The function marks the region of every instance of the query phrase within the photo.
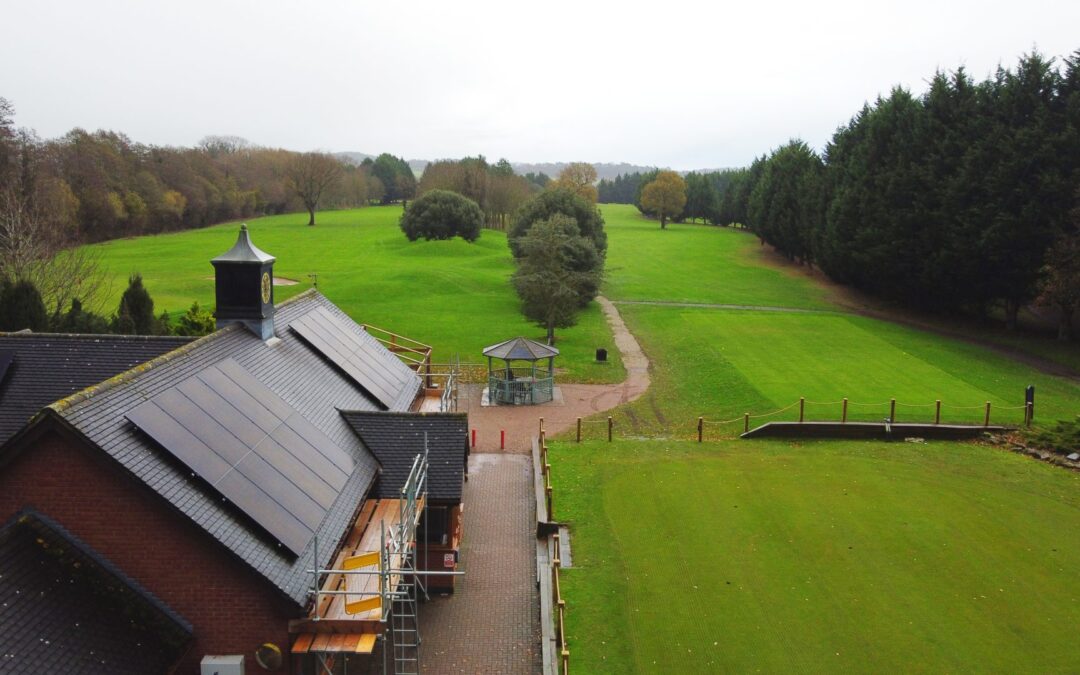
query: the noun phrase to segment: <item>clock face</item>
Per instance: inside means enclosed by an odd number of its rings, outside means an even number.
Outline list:
[[[272,282],[269,273],[264,272],[261,282],[261,292],[262,302],[265,304],[269,303],[271,299],[272,287]]]

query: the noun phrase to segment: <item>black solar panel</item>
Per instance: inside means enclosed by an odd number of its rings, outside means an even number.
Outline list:
[[[0,384],[3,383],[7,375],[8,371],[14,360],[15,352],[10,350],[0,350]]]
[[[376,398],[386,409],[391,409],[411,382],[417,378],[416,373],[386,350],[380,343],[370,336],[358,334],[347,323],[321,306],[289,324],[291,328],[329,360],[340,368],[360,386]]]
[[[302,552],[348,479],[354,464],[351,457],[283,400],[230,358],[195,374],[130,411],[126,418],[215,488],[295,554]]]

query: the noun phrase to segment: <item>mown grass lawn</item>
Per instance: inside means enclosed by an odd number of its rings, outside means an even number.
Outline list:
[[[725,442],[625,441],[551,444],[556,516],[572,523],[573,569],[563,571],[573,669],[586,673],[749,672],[1076,672],[1080,667],[1074,629],[1080,622],[1080,536],[1080,476],[999,449],[972,444],[932,443],[926,445],[838,442]]]
[[[742,424],[708,428],[711,443],[690,442],[698,415],[715,420],[775,410],[807,397],[809,416],[839,418],[841,398],[880,406],[849,408],[851,419],[882,419],[889,398],[925,407],[897,407],[898,419],[931,419],[935,399],[943,400],[945,421],[980,422],[987,399],[995,408],[993,420],[1017,422],[1024,387],[1036,384],[1038,420],[1070,417],[1080,410],[1080,387],[1073,381],[1049,376],[979,346],[839,311],[809,280],[766,267],[753,239],[740,232],[684,224],[664,233],[626,208],[605,207],[610,241],[608,295],[614,299],[784,307],[806,311],[769,311],[620,304],[622,315],[652,361],[652,386],[643,398],[615,410],[617,442],[551,442],[556,519],[570,523],[574,568],[563,572],[572,668],[587,673],[748,672],[1072,672],[1080,670],[1080,655],[1071,636],[1080,619],[1080,475],[989,446],[972,443],[790,442],[734,440]],[[587,437],[600,436],[603,425],[587,425]],[[772,419],[794,419],[796,409]]]
[[[661,230],[657,221],[645,218],[631,205],[601,205],[609,240],[605,293],[610,299],[621,300],[680,302],[811,308],[830,308],[823,292],[804,277],[762,264],[758,238],[743,230],[702,225],[671,223],[666,230]]]
[[[513,266],[504,233],[486,230],[475,244],[460,240],[408,242],[398,227],[399,205],[319,213],[316,227],[307,227],[304,213],[254,219],[248,222],[254,244],[277,257],[274,274],[301,282],[294,286],[275,287],[277,302],[311,287],[310,274],[318,274],[318,289],[356,319],[434,345],[438,362],[457,354],[465,361],[480,362],[483,347],[519,334],[542,339],[545,331],[524,321],[509,279]],[[198,230],[120,240],[97,245],[113,284],[107,308],[113,312],[131,272],[140,272],[159,312],[182,313],[195,299],[208,308],[214,305],[211,258],[229,249],[237,237],[237,222]],[[618,382],[626,375],[599,306],[594,303],[581,313],[579,326],[556,332],[561,355],[556,365],[566,369],[565,380],[592,382]],[[604,365],[594,362],[594,349],[605,346],[614,358]]]

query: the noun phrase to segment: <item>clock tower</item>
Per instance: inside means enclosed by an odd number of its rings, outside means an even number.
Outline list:
[[[241,227],[237,241],[231,249],[210,261],[215,269],[216,310],[215,315],[218,329],[238,320],[244,324],[264,341],[274,337],[273,266],[275,258],[252,245],[246,224]]]

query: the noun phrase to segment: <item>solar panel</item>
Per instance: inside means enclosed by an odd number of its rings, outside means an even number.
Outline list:
[[[14,360],[15,352],[10,350],[0,350],[0,384],[3,383],[7,375],[8,371]]]
[[[353,458],[292,407],[233,360],[228,359],[195,374],[128,412],[128,419],[258,523],[264,529],[298,556],[303,551],[346,483],[354,465]]]
[[[356,383],[376,398],[387,409],[391,409],[409,385],[418,378],[415,372],[390,353],[376,340],[367,334],[359,334],[343,320],[321,306],[289,324],[291,328],[329,360],[340,368]]]

